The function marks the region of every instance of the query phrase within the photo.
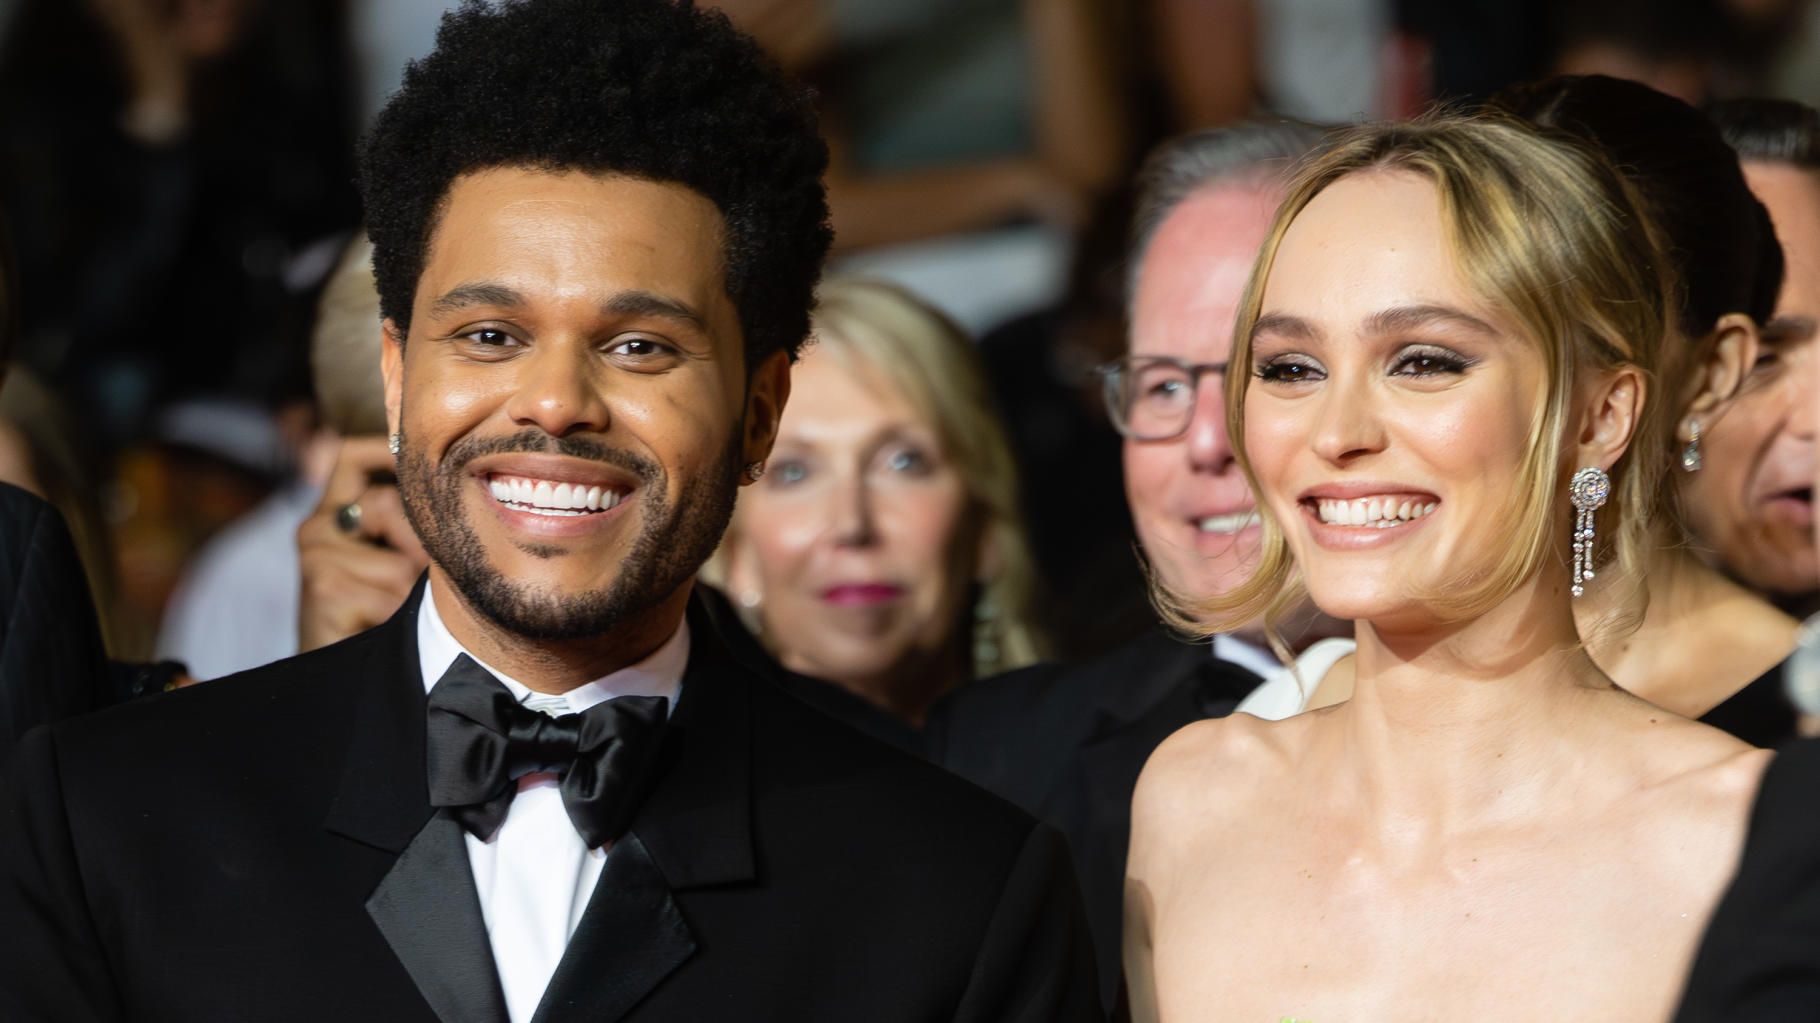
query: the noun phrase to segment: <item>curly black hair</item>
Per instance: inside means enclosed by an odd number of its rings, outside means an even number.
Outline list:
[[[829,159],[808,92],[791,81],[718,11],[696,9],[686,0],[466,0],[443,18],[432,54],[408,66],[402,86],[381,111],[362,146],[360,176],[382,313],[407,331],[415,292],[442,203],[457,177],[494,166],[621,175],[686,186],[714,202],[725,221],[725,286],[739,313],[749,367],[779,349],[794,357],[806,337],[813,295],[832,237],[822,176]]]

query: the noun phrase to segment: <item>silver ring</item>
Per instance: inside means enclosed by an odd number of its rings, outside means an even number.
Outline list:
[[[343,505],[335,512],[335,522],[338,529],[342,532],[349,535],[359,535],[363,516],[362,508],[356,500]]]

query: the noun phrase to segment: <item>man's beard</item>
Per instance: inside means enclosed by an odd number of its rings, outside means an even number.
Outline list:
[[[556,437],[530,427],[512,436],[465,439],[455,444],[436,467],[404,435],[398,466],[399,490],[407,516],[431,560],[441,568],[470,607],[509,632],[532,640],[571,640],[603,634],[657,606],[691,578],[714,551],[731,518],[738,483],[740,431],[736,431],[709,473],[685,481],[674,508],[665,500],[667,474],[657,462],[585,437]],[[463,467],[477,457],[516,452],[557,454],[610,464],[637,475],[643,526],[610,582],[603,587],[574,594],[538,592],[510,581],[489,560],[487,552],[466,518],[464,496],[474,483]],[[570,556],[557,547],[519,543],[520,549],[539,557]]]

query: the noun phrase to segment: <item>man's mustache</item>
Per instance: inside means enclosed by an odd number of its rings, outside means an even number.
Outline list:
[[[445,475],[457,473],[472,459],[507,453],[553,454],[606,464],[636,474],[644,484],[660,484],[664,476],[661,467],[652,460],[587,436],[554,436],[532,426],[511,435],[488,437],[471,437],[460,440],[449,449],[438,468],[438,473]]]

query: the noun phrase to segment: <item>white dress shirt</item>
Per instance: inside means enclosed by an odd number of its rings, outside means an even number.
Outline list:
[[[467,853],[511,1023],[529,1023],[587,906],[610,848],[588,848],[570,821],[560,797],[558,774],[547,772],[524,776],[499,831],[485,841],[466,834]],[[536,693],[464,649],[448,630],[426,585],[418,618],[417,635],[424,689],[430,691],[459,655],[465,652],[509,689],[522,705],[553,715],[579,713],[620,695],[667,696],[673,710],[690,651],[686,621],[655,653],[641,662],[560,695]]]
[[[1262,679],[1270,677],[1284,667],[1274,652],[1263,646],[1230,634],[1217,633],[1212,636],[1212,654],[1215,658],[1232,663],[1248,671]]]
[[[1264,681],[1242,700],[1235,709],[1235,713],[1244,712],[1266,720],[1282,720],[1303,712],[1324,678],[1336,663],[1356,650],[1355,640],[1343,638],[1330,638],[1314,643],[1289,666],[1279,665],[1264,677]]]

